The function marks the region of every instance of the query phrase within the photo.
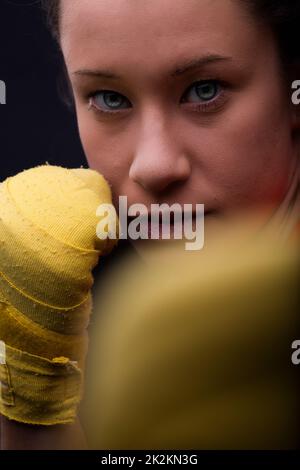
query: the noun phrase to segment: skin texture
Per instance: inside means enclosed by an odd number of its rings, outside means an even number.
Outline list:
[[[239,2],[211,0],[153,0],[146,5],[134,0],[117,0],[112,4],[106,0],[63,0],[62,5],[61,44],[74,92],[80,135],[90,166],[103,174],[112,185],[115,204],[119,195],[128,195],[128,204],[142,203],[149,207],[151,203],[204,203],[207,211],[213,211],[215,217],[222,217],[237,211],[264,205],[278,205],[286,191],[296,160],[296,146],[292,138],[294,128],[297,124],[293,116],[288,87],[282,81],[277,48],[271,32],[249,16]],[[204,103],[194,91],[187,91],[196,81],[219,80],[221,92],[214,100]],[[104,90],[116,92],[127,98],[121,108],[111,114],[98,112],[108,109],[99,92]],[[210,55],[229,58],[216,61],[170,77],[170,73],[197,59]],[[121,77],[116,80],[84,72],[98,70],[114,73]],[[90,95],[96,93],[92,99],[93,106],[89,106]]]
[[[298,146],[294,134],[300,124],[291,105],[289,86],[283,81],[276,43],[270,31],[250,16],[240,2],[233,0],[155,0],[148,2],[129,0],[62,0],[61,31],[61,45],[74,93],[80,136],[90,167],[102,173],[112,186],[114,201],[117,205],[119,195],[127,195],[129,204],[142,203],[149,208],[151,203],[204,203],[211,219],[222,219],[233,213],[256,207],[276,207],[283,198],[296,165]],[[62,442],[77,448],[84,448],[84,440],[77,440],[77,425],[65,427],[65,432],[59,427],[30,429],[20,424],[13,425],[3,418],[2,448],[13,448],[19,441],[23,449],[29,446],[28,439],[37,448],[61,448]],[[124,96],[120,110],[107,114],[100,112],[101,98],[99,92],[109,90]],[[192,85],[208,80],[219,80],[218,95],[209,104],[200,99]],[[200,58],[206,58],[203,64],[183,72],[184,67]],[[105,71],[106,77],[98,74],[98,70]],[[113,73],[121,78],[108,78]]]

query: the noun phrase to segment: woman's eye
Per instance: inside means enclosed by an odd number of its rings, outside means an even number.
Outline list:
[[[211,81],[205,81],[196,83],[190,87],[184,96],[183,101],[186,102],[203,103],[209,102],[215,99],[219,94],[221,90],[221,86],[219,82],[210,80]]]
[[[90,98],[90,105],[95,107],[98,110],[105,112],[112,112],[130,108],[131,105],[128,99],[124,96],[117,92],[109,91],[102,91],[94,94]]]

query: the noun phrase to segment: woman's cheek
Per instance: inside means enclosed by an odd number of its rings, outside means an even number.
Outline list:
[[[114,196],[117,197],[122,194],[124,194],[124,186],[128,179],[129,167],[130,163],[128,157],[129,153],[126,149],[126,143],[115,137],[108,136],[101,128],[99,123],[89,123],[87,119],[83,121],[79,121],[79,129],[81,142],[90,168],[95,170],[102,174],[111,186]]]
[[[272,116],[262,108],[259,113],[250,106],[245,111],[244,119],[240,119],[241,113],[237,110],[218,123],[215,127],[202,133],[198,146],[199,151],[194,163],[198,168],[198,178],[205,178],[211,193],[215,193],[224,210],[237,209],[263,203],[267,204],[280,201],[287,187],[287,179],[292,159],[289,133],[286,124],[281,122],[278,116]]]
[[[107,168],[109,165],[109,153],[112,153],[108,151],[109,147],[108,142],[102,130],[98,123],[91,119],[90,115],[86,116],[85,113],[78,112],[78,126],[80,138],[89,166],[93,169],[98,171],[104,175],[102,176],[107,176],[103,173],[107,173]]]

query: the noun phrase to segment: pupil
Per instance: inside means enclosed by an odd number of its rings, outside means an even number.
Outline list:
[[[213,84],[202,84],[197,87],[197,92],[200,98],[206,100],[208,100],[213,99],[216,93],[216,86]]]
[[[106,97],[104,98],[105,102],[106,105],[112,107],[117,107],[121,105],[122,104],[122,100],[120,96],[119,95],[115,93],[112,93],[104,96]]]

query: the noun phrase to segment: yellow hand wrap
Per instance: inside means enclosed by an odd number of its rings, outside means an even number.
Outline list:
[[[100,240],[96,235],[97,218],[96,209],[102,203],[111,203],[111,191],[103,177],[92,170],[80,169],[69,170],[60,167],[45,165],[22,172],[0,184],[0,339],[5,345],[5,364],[0,365],[1,398],[0,403],[0,413],[9,418],[23,423],[48,425],[71,422],[75,419],[77,406],[82,395],[82,371],[87,348],[87,327],[92,306],[91,289],[93,282],[91,271],[96,265],[101,254],[109,252],[115,243],[114,239]]]

